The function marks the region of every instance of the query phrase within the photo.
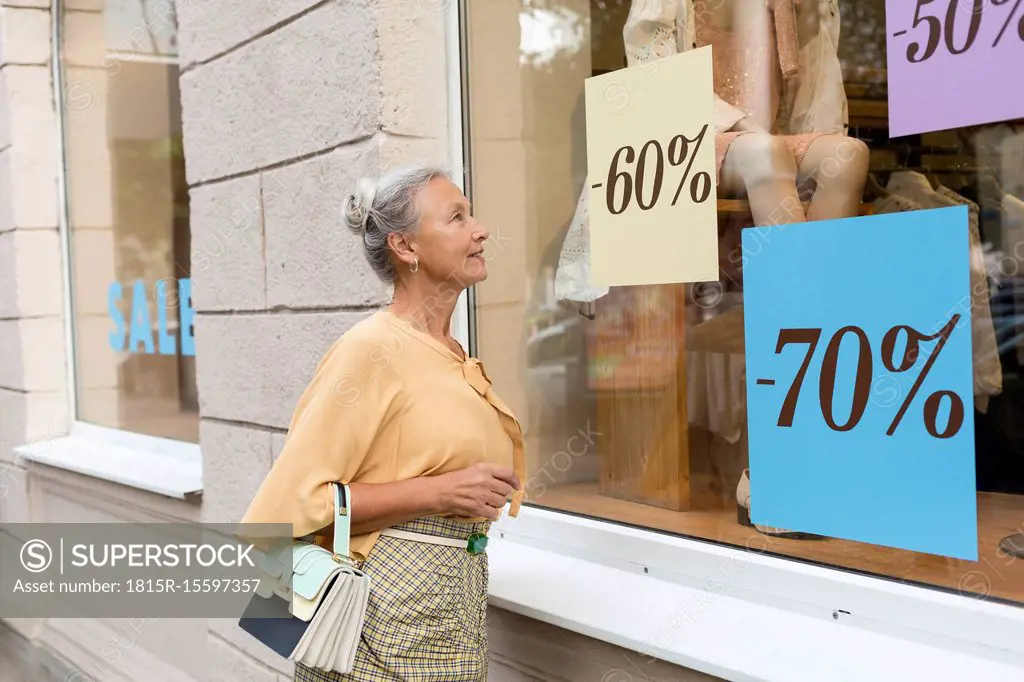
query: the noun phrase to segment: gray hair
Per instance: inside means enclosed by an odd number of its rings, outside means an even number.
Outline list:
[[[348,196],[344,208],[344,217],[348,228],[357,236],[361,236],[366,258],[377,275],[386,283],[394,283],[397,273],[389,251],[388,234],[410,234],[419,226],[420,216],[416,208],[415,200],[419,192],[433,179],[439,177],[450,179],[447,171],[437,166],[419,165],[396,170],[377,180],[365,177],[358,181],[355,193]]]

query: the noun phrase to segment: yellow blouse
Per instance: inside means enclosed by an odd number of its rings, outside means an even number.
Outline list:
[[[521,426],[509,408],[496,396],[478,358],[463,359],[443,343],[383,309],[353,326],[329,348],[295,408],[284,447],[247,510],[241,523],[292,523],[294,538],[317,532],[317,542],[330,548],[334,509],[331,481],[381,483],[449,472],[483,461],[512,467],[525,488],[525,459]],[[351,537],[351,549],[366,558],[379,536],[379,531]],[[509,514],[516,517],[523,498],[523,491],[515,492]]]

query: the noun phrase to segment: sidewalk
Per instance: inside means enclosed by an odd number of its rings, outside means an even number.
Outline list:
[[[73,670],[45,650],[33,645],[0,620],[0,682],[92,682],[89,678],[79,671]]]

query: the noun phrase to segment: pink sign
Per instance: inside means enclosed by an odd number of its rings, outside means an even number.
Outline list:
[[[1024,0],[886,0],[890,137],[1024,118]]]

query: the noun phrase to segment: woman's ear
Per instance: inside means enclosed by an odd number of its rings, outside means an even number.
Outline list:
[[[416,257],[412,243],[408,240],[406,236],[398,233],[390,233],[387,239],[389,247],[397,259],[405,264],[410,265]]]

